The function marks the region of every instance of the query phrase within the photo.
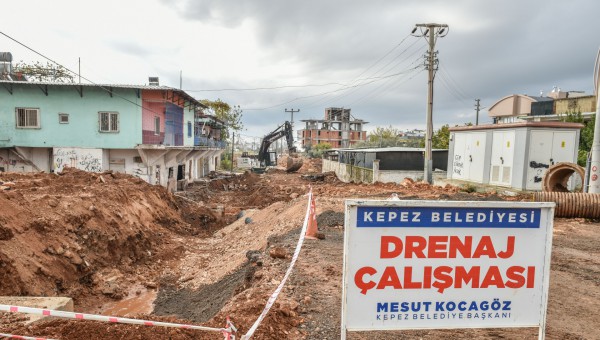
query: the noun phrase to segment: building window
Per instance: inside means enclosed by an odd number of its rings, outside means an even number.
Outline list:
[[[60,113],[58,114],[59,118],[59,123],[62,124],[68,124],[69,122],[69,114],[64,113]]]
[[[119,112],[99,112],[99,132],[119,132]]]
[[[154,117],[154,134],[156,135],[160,135],[160,117]]]
[[[192,124],[189,120],[187,123],[187,133],[188,137],[192,137]]]
[[[39,109],[35,108],[16,108],[16,128],[40,128],[40,113]]]

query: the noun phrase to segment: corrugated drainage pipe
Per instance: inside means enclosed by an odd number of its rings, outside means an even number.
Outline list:
[[[600,219],[600,194],[561,192],[536,192],[534,195],[533,200],[537,202],[556,202],[555,217],[585,218],[596,219]]]
[[[581,183],[583,183],[585,172],[584,168],[576,164],[567,162],[559,162],[549,167],[543,177],[542,190],[546,192],[568,192],[567,183],[570,177],[574,174],[578,174],[581,179]]]

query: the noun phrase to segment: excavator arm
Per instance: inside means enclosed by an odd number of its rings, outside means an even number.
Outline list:
[[[262,141],[258,155],[258,159],[260,163],[266,166],[272,165],[271,162],[269,152],[268,150],[272,143],[285,136],[290,156],[297,151],[294,145],[293,132],[292,127],[290,122],[286,121],[286,122],[278,127],[273,131],[265,136]],[[295,165],[292,167],[288,166],[288,171],[297,171],[302,164],[300,162],[300,166]]]

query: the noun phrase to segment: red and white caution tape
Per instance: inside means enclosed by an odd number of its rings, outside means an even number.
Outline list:
[[[250,339],[262,321],[266,316],[280,293],[288,278],[291,273],[301,250],[305,236],[306,231],[311,212],[312,192],[312,188],[308,195],[308,201],[306,213],[303,225],[297,245],[290,264],[282,280],[279,285],[273,293],[269,298],[265,307],[263,311],[255,322],[245,335],[240,338],[244,340]],[[313,215],[316,212],[312,211]]]
[[[228,323],[229,327],[227,328],[215,328],[196,325],[172,323],[165,322],[144,320],[110,316],[87,314],[63,311],[19,306],[0,305],[0,311],[16,313],[21,313],[48,316],[71,319],[84,320],[89,320],[105,322],[129,324],[168,327],[208,331],[227,333],[232,333],[231,322]]]
[[[32,340],[55,340],[53,339],[38,337],[23,336],[11,334],[0,333],[0,337],[7,338],[17,339]]]
[[[231,333],[233,332],[237,332],[237,329],[230,320],[228,315],[228,317],[226,319],[226,329],[229,331],[223,331],[224,340],[235,340],[235,336]]]

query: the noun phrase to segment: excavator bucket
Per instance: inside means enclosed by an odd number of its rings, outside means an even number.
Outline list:
[[[298,157],[294,157],[290,156],[287,160],[286,172],[290,173],[291,172],[295,172],[299,170],[302,166],[303,162],[302,158]]]

